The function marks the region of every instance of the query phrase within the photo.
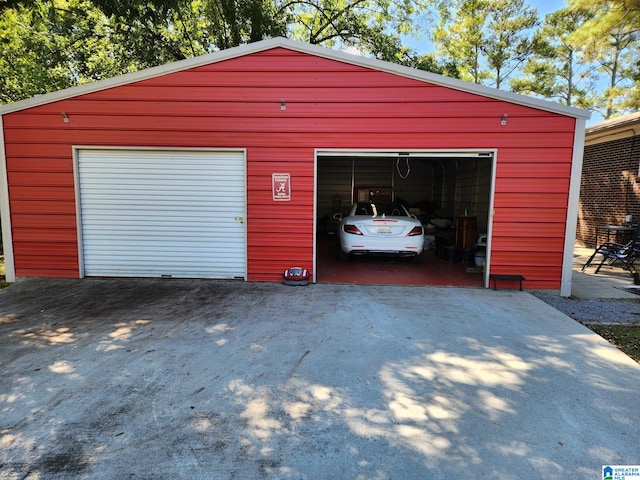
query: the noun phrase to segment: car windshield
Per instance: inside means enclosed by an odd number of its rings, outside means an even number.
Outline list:
[[[406,210],[398,203],[376,203],[364,202],[362,203],[358,203],[355,211],[355,215],[380,216],[384,215],[387,216],[408,216]]]

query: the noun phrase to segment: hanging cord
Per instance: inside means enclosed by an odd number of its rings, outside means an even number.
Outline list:
[[[409,161],[409,158],[405,158],[406,166],[406,173],[404,176],[400,171],[399,163],[400,159],[401,158],[397,158],[396,163],[396,169],[400,178],[404,180],[405,179],[409,176],[411,169]]]

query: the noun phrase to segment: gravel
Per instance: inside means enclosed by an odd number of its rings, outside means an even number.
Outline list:
[[[629,325],[640,326],[640,295],[637,299],[594,299],[582,300],[569,297],[569,298],[537,292],[532,292],[536,297],[584,325]]]

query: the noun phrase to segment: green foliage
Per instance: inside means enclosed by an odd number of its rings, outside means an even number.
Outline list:
[[[442,55],[457,66],[463,79],[484,84],[490,83],[499,88],[503,85],[504,81],[513,74],[532,52],[533,46],[531,38],[533,29],[537,24],[537,12],[525,5],[524,0],[459,0],[439,3],[438,8],[440,21],[433,35],[434,42]]]
[[[483,50],[487,60],[487,65],[491,69],[496,88],[501,88],[503,82],[513,74],[531,54],[533,50],[533,44],[532,37],[533,29],[538,23],[537,11],[527,6],[524,0],[495,0],[489,3],[489,20],[487,26],[489,33]]]
[[[640,45],[638,32],[633,28],[620,28],[615,30],[610,30],[607,35],[598,42],[594,42],[594,46],[589,51],[591,60],[597,65],[598,70],[607,81],[607,86],[603,93],[597,97],[596,107],[605,118],[609,118],[615,114],[639,109],[640,105],[637,101],[638,82],[634,82],[640,66],[638,60],[640,53]]]
[[[570,41],[584,49],[586,60],[594,65],[606,87],[594,94],[594,108],[605,118],[629,112],[640,110],[640,48],[640,0],[572,0],[571,8],[575,10],[591,8],[594,13],[593,17],[586,22],[572,33]]]
[[[395,2],[388,0],[306,0],[289,3],[288,15],[292,20],[288,30],[289,36],[301,41],[333,48],[340,46],[354,48],[365,54],[371,55],[377,58],[392,61],[396,61],[404,56],[407,49],[402,46],[399,35],[409,33],[413,30],[412,15],[425,7],[418,1],[400,0]]]
[[[639,54],[640,0],[572,0],[572,6],[548,16],[538,29],[537,12],[523,0],[0,0],[0,104],[64,88],[280,35],[331,48],[347,49],[368,56],[465,80],[556,100],[564,104],[596,109],[606,117],[640,108],[640,77]],[[425,18],[432,19],[429,36],[437,52],[424,53],[409,48],[402,42],[408,37],[415,37],[426,24]]]
[[[18,4],[15,8],[4,8],[0,15],[0,76],[4,81],[0,83],[0,101],[4,103],[111,76],[129,70],[125,55],[118,43],[112,41],[110,29],[103,16],[88,0],[35,1],[29,8]]]
[[[130,58],[136,69],[144,68],[180,60],[208,52],[209,43],[201,41],[201,35],[199,17],[202,13],[202,8],[185,0],[156,0],[152,2],[135,0],[125,1],[93,0],[93,4],[99,9],[109,26],[114,40]]]
[[[569,39],[572,33],[587,21],[593,17],[594,13],[588,10],[563,9],[546,16],[543,24],[533,37],[533,54],[528,60],[523,69],[523,75],[510,81],[512,90],[520,93],[535,94],[550,99],[554,99],[562,104],[584,108],[590,108],[594,100],[588,93],[594,91],[596,77],[595,69],[585,59],[585,53],[583,49],[573,44]]]
[[[487,34],[485,28],[487,20],[487,0],[473,0],[461,1],[455,2],[443,2],[438,7],[440,21],[433,33],[434,42],[440,54],[444,56],[449,62],[455,65],[462,79],[476,83],[480,83],[489,78],[490,74],[483,64],[482,56]]]
[[[399,35],[410,33],[413,28],[413,16],[425,8],[419,1],[403,0],[102,0],[5,0],[0,6],[0,47],[2,51],[0,74],[5,81],[0,88],[0,102],[4,103],[127,72],[167,63],[280,35],[330,47],[350,47],[377,58],[422,68],[439,70],[435,58],[422,57],[402,45]]]
[[[640,29],[640,0],[570,0],[571,8],[575,10],[591,10],[597,14],[573,33],[572,38],[576,43],[591,44],[603,38],[612,30],[629,29],[637,31]]]

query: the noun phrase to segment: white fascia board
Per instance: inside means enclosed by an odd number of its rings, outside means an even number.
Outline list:
[[[20,101],[0,107],[0,115],[107,89],[205,65],[227,60],[279,47],[328,59],[398,75],[440,86],[499,100],[577,118],[589,119],[592,114],[588,111],[548,101],[484,86],[388,62],[329,49],[280,37],[270,39],[212,53],[103,80]]]
[[[2,237],[5,265],[5,278],[7,282],[15,282],[15,270],[11,220],[11,214],[8,187],[8,181],[6,163],[6,158],[3,121],[2,116],[0,116],[0,217],[2,233]]]

